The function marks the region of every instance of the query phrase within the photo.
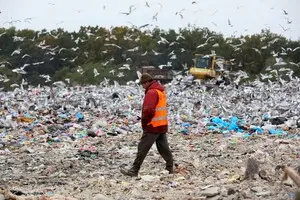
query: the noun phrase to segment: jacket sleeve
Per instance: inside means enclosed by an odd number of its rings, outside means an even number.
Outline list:
[[[143,106],[142,111],[142,128],[144,129],[154,116],[155,114],[155,109],[159,99],[158,100],[158,95],[155,89],[150,89],[146,94],[144,98]]]

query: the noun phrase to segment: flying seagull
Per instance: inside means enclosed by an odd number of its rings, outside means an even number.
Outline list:
[[[97,77],[99,74],[96,68],[93,69],[94,75],[94,77]]]
[[[127,15],[127,16],[131,14],[135,9],[136,11],[136,8],[132,5],[130,5],[129,10],[129,12],[121,12],[121,14]]]

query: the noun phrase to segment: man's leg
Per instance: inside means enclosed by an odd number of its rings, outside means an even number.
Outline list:
[[[131,169],[127,171],[123,170],[120,171],[125,175],[133,176],[137,176],[141,166],[145,158],[154,142],[156,141],[159,136],[159,134],[147,133],[143,133],[143,134],[138,145],[138,151],[132,167]]]
[[[166,134],[159,134],[161,135],[157,138],[156,143],[157,149],[163,158],[166,162],[166,169],[170,172],[168,173],[173,173],[173,159],[172,154],[170,150],[169,145],[168,143]]]

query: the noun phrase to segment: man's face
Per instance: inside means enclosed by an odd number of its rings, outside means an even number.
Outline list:
[[[143,84],[142,82],[142,86],[145,90],[149,85],[149,82],[144,82]]]

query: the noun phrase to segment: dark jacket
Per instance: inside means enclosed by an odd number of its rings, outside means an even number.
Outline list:
[[[155,115],[155,109],[159,99],[158,94],[156,90],[164,91],[164,90],[163,86],[159,84],[156,80],[153,80],[148,88],[146,88],[145,93],[142,110],[142,127],[144,132],[157,133],[166,133],[168,130],[168,125],[162,126],[154,127],[151,125],[147,125]]]

